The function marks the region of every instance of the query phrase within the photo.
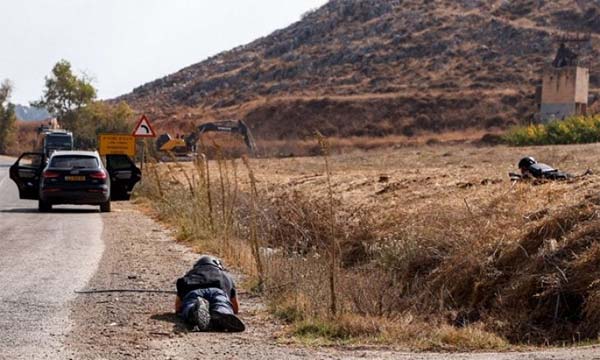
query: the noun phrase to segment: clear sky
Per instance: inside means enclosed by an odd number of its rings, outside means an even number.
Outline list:
[[[0,81],[8,77],[15,86],[12,102],[24,104],[39,99],[42,94],[45,76],[49,74],[53,65],[61,59],[69,60],[77,72],[84,72],[93,78],[100,98],[111,98],[131,91],[134,87],[176,71],[217,53],[251,41],[297,21],[304,12],[325,4],[327,0],[0,0]]]

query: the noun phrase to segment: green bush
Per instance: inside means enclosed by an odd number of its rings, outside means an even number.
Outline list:
[[[504,139],[508,144],[516,146],[539,145],[567,144],[586,143],[591,143],[600,141],[600,114],[593,116],[577,116],[566,119],[562,121],[556,121],[546,124],[540,124],[515,127],[511,129],[504,135]]]
[[[73,132],[75,137],[75,144],[77,148],[86,149],[92,149],[97,148],[97,139],[99,134],[108,133],[121,133],[128,134],[131,130],[131,124],[129,121],[133,115],[133,111],[125,101],[114,105],[105,102],[95,101],[87,105],[69,113],[65,118],[65,127]]]
[[[14,105],[9,102],[12,90],[12,85],[7,79],[0,84],[0,154],[6,153],[14,142],[14,136],[16,119]]]

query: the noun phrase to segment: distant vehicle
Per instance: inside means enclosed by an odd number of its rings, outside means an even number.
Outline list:
[[[56,151],[73,150],[73,136],[72,132],[64,130],[56,129],[49,129],[41,131],[42,139],[40,145],[39,151],[43,152],[46,157],[49,158],[55,150]]]
[[[101,212],[111,212],[111,201],[120,201],[129,200],[131,192],[136,184],[141,178],[141,172],[127,155],[106,155],[106,168],[98,153],[90,151],[54,151],[46,164],[43,153],[23,153],[10,168],[10,177],[18,186],[20,199],[38,200],[38,208],[40,212],[47,212],[52,210],[52,206],[60,204],[89,205],[99,205]]]
[[[172,138],[168,133],[160,135],[156,142],[156,146],[157,150],[177,156],[185,156],[196,151],[196,145],[202,135],[208,132],[223,132],[233,134],[238,134],[242,136],[247,147],[251,154],[256,153],[256,146],[255,141],[249,128],[242,120],[226,120],[221,121],[205,123],[201,125],[194,131],[190,134],[175,138]]]

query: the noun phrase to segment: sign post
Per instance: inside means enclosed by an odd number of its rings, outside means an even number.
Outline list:
[[[153,138],[157,136],[154,130],[145,114],[143,114],[138,121],[133,131],[132,136],[136,138]],[[143,143],[142,148],[141,170],[143,170],[143,166],[145,161],[145,148],[147,144]]]

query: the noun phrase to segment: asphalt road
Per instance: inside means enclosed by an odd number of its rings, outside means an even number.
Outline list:
[[[419,354],[372,349],[305,348],[278,344],[272,335],[281,329],[260,315],[258,299],[243,299],[243,316],[250,329],[242,334],[219,334],[175,333],[176,324],[172,316],[172,297],[146,295],[131,297],[126,301],[104,295],[100,297],[76,296],[74,290],[86,288],[89,280],[91,287],[121,287],[168,288],[197,256],[184,251],[150,219],[131,209],[115,214],[99,214],[97,207],[75,207],[61,206],[51,213],[37,213],[37,201],[19,200],[16,186],[8,177],[8,168],[14,159],[0,157],[0,359],[175,359],[183,358],[280,359],[372,359],[473,360],[539,360],[552,359],[593,360],[600,359],[600,349],[596,346],[571,349],[567,348],[525,353]],[[108,225],[103,235],[103,219]]]
[[[57,211],[45,214],[37,212],[37,201],[19,200],[17,187],[8,176],[8,170],[14,159],[0,157],[0,359],[63,359],[70,356],[62,342],[71,325],[69,318],[70,303],[75,297],[74,291],[83,288],[95,272],[104,249],[102,238],[103,223],[97,207],[57,207]]]

